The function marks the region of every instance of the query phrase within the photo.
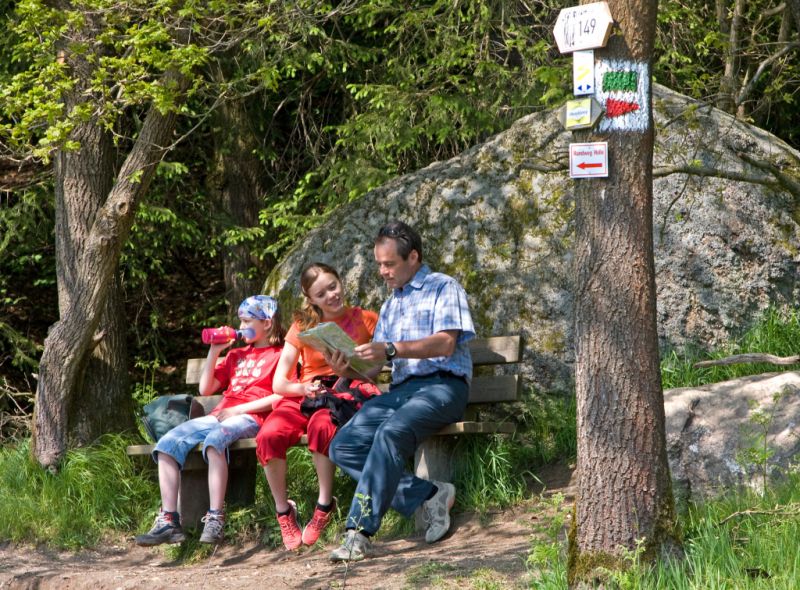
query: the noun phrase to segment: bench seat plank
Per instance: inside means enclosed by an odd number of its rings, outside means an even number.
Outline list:
[[[516,427],[511,423],[463,421],[451,424],[439,431],[435,436],[440,436],[464,434],[490,434],[499,433],[510,434],[514,432]],[[126,448],[126,454],[130,456],[144,456],[151,455],[156,445],[149,445],[131,445]],[[236,441],[228,447],[233,451],[240,450],[251,450],[256,448],[255,438],[245,438]],[[303,435],[298,445],[304,446],[308,445],[307,436]],[[199,452],[202,448],[199,444],[195,450]]]

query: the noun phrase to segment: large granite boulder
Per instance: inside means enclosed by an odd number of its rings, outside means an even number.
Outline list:
[[[668,453],[676,497],[680,499],[698,499],[717,495],[733,488],[751,487],[758,490],[780,478],[790,469],[800,448],[800,372],[789,372],[751,376],[701,387],[673,389],[665,392],[666,429]]]
[[[266,281],[265,290],[278,295],[285,305],[293,306],[299,297],[298,274],[304,264],[318,259],[340,268],[352,302],[377,310],[387,295],[372,259],[372,240],[382,223],[397,217],[417,227],[424,239],[424,257],[433,268],[456,276],[468,291],[479,332],[484,335],[522,333],[526,340],[525,374],[540,390],[567,390],[571,388],[573,355],[572,314],[573,181],[568,178],[567,156],[571,133],[564,131],[552,112],[542,112],[519,119],[510,129],[452,159],[395,179],[335,212],[280,263]],[[798,301],[800,249],[800,155],[777,138],[720,112],[658,86],[654,90],[654,118],[657,128],[655,155],[654,224],[659,330],[662,346],[682,346],[692,341],[709,348],[749,325],[768,305],[786,306]]]

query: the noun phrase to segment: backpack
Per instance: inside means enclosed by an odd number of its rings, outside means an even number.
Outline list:
[[[318,410],[326,408],[330,410],[331,421],[338,428],[346,424],[368,399],[381,393],[378,387],[373,383],[341,377],[331,385],[325,384],[325,379],[321,379],[326,390],[312,398],[304,398],[300,407],[302,413],[309,417]]]
[[[141,420],[148,435],[155,444],[166,433],[173,428],[190,419],[203,416],[205,412],[203,406],[190,394],[179,394],[177,395],[167,395],[158,397],[144,406]]]

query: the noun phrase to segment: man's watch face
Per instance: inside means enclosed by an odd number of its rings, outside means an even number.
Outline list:
[[[391,360],[396,356],[397,352],[396,348],[393,343],[389,342],[386,346],[386,359]]]

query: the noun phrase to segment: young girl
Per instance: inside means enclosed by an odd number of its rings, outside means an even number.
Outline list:
[[[288,550],[297,549],[301,544],[313,545],[329,522],[335,505],[333,490],[335,467],[327,455],[329,444],[336,432],[328,409],[318,410],[309,417],[301,412],[300,405],[304,396],[315,396],[321,378],[335,376],[322,354],[302,344],[297,335],[321,322],[335,322],[358,344],[370,342],[377,320],[377,313],[345,305],[342,283],[336,270],[324,263],[312,263],[302,271],[300,281],[304,302],[303,308],[294,314],[294,321],[288,332],[274,380],[274,390],[283,396],[264,423],[256,438],[258,460],[264,467],[266,476],[275,504],[283,541]],[[286,487],[286,453],[288,448],[296,444],[305,432],[308,436],[308,445],[319,481],[319,494],[313,516],[301,533],[297,515],[296,503],[288,498]],[[301,365],[299,380],[293,380],[298,361]]]
[[[283,345],[283,334],[277,302],[274,298],[257,294],[243,301],[238,310],[241,329],[252,329],[254,336],[245,338],[247,346],[231,350],[217,366],[219,354],[233,343],[211,344],[198,388],[201,395],[209,395],[225,387],[222,400],[209,415],[187,421],[166,433],[157,443],[152,455],[158,464],[162,506],[151,530],[135,539],[137,544],[146,546],[182,542],[185,538],[177,509],[178,494],[180,487],[180,473],[189,452],[201,442],[203,455],[209,466],[208,478],[210,506],[203,520],[204,528],[200,539],[201,543],[218,543],[223,539],[224,519],[224,500],[228,476],[227,449],[235,440],[254,436],[275,402],[282,398],[273,393],[273,379]]]

